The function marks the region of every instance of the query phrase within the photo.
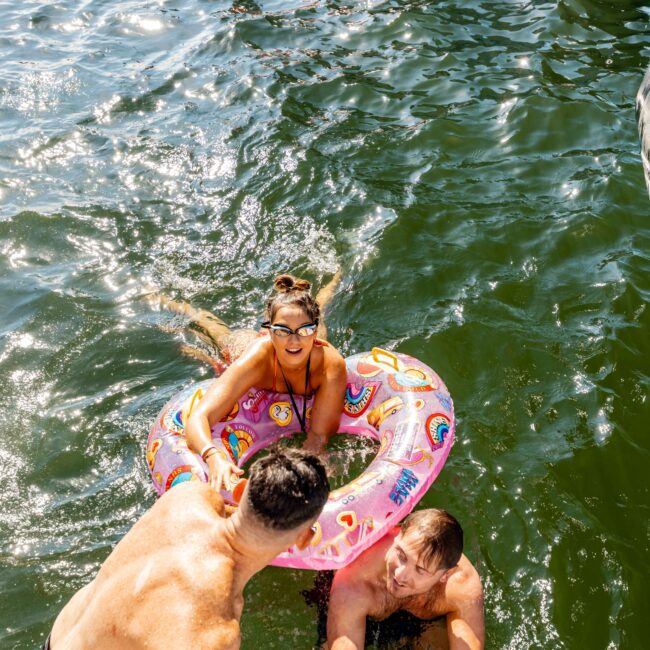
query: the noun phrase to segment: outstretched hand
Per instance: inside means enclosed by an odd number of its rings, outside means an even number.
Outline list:
[[[303,449],[312,453],[319,456],[324,454],[326,446],[327,441],[326,437],[317,435],[310,431],[307,436],[303,445]]]
[[[218,492],[223,489],[228,491],[232,490],[233,484],[245,472],[227,459],[220,450],[208,456],[206,460],[209,472],[208,478],[208,482],[211,487]]]

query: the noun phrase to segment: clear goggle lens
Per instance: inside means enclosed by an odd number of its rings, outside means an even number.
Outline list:
[[[294,333],[301,337],[308,337],[314,335],[318,326],[314,324],[310,324],[297,328],[295,331],[290,329],[283,326],[270,326],[271,331],[277,336],[281,338],[287,337]]]

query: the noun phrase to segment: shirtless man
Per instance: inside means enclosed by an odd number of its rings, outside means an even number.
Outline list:
[[[274,451],[254,463],[238,509],[227,518],[222,498],[206,484],[195,482],[182,483],[163,495],[114,548],[93,581],[75,594],[58,616],[44,650],[77,650],[94,648],[121,650],[152,648],[159,650],[183,648],[201,650],[235,649],[240,647],[240,619],[243,607],[243,590],[248,580],[281,552],[294,545],[303,548],[311,541],[313,525],[325,504],[329,490],[325,469],[317,457],[301,450],[287,449]]]
[[[467,558],[462,554],[463,536],[462,528],[455,518],[443,510],[429,509],[412,513],[396,528],[335,575],[331,589],[327,628],[328,650],[356,650],[364,647],[367,616],[381,621],[401,609],[421,619],[430,619],[447,615],[447,632],[450,650],[482,650],[484,644],[483,591],[478,573]]]

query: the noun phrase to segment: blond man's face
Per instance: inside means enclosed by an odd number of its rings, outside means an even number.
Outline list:
[[[425,564],[421,557],[422,541],[420,535],[416,530],[411,529],[396,536],[385,557],[386,565],[386,587],[389,594],[396,598],[405,598],[428,593],[440,582],[446,580],[447,570],[439,568],[435,561]]]

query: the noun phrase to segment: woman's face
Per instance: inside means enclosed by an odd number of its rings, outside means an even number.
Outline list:
[[[271,330],[271,339],[281,364],[286,368],[299,368],[305,366],[314,344],[315,334],[310,336],[300,336],[294,333],[283,337]],[[302,308],[295,306],[282,306],[276,312],[271,325],[280,325],[295,331],[301,327],[312,323],[307,313]]]

